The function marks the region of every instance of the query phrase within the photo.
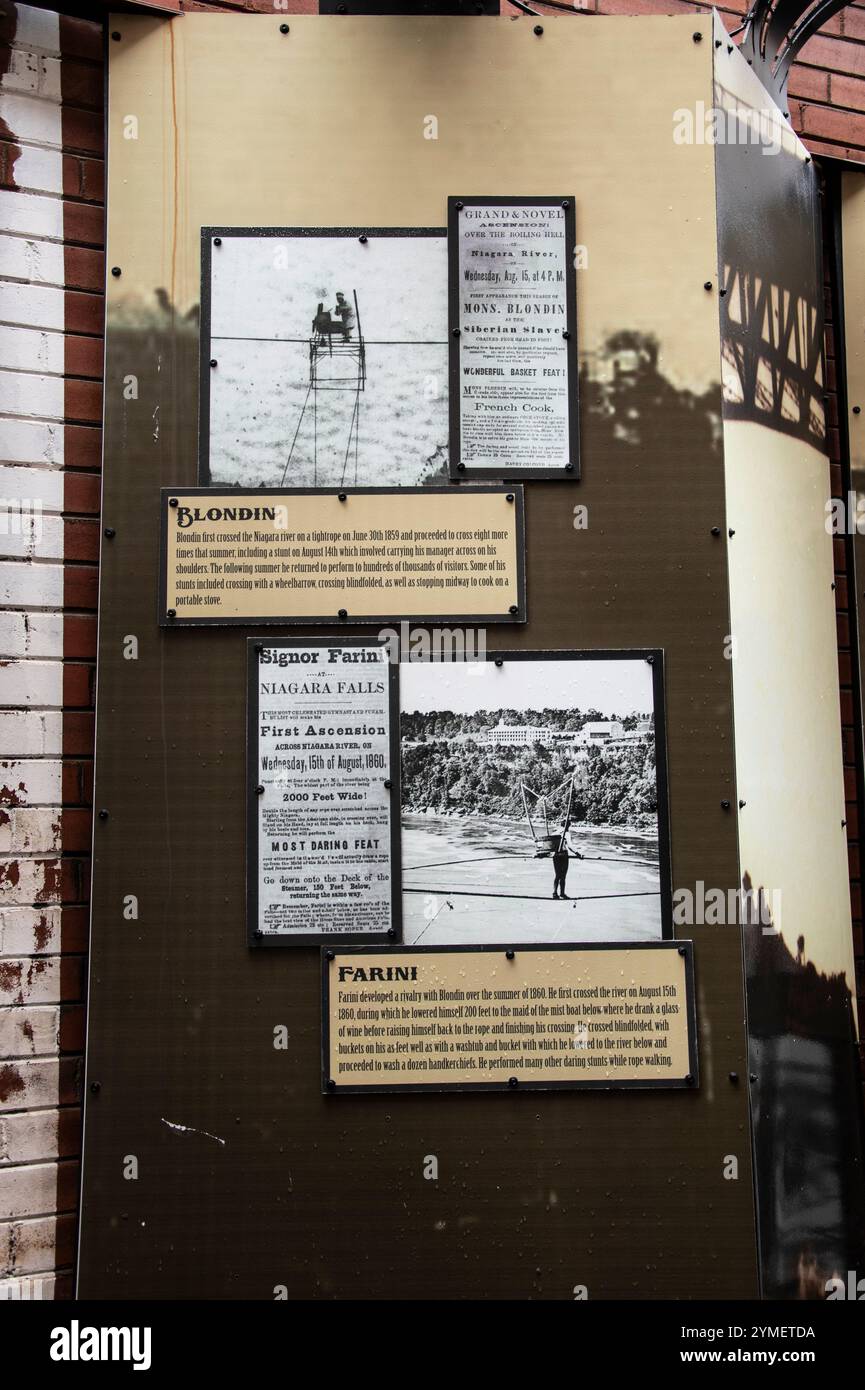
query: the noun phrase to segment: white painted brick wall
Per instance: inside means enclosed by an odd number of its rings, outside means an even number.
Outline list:
[[[62,750],[62,714],[58,711],[22,711],[0,710],[0,755],[41,757],[61,755]]]
[[[0,1116],[0,1166],[18,1163],[26,1163],[42,1159],[57,1158],[59,1150],[58,1115],[57,1110],[45,1110]]]
[[[0,322],[15,325],[29,325],[62,331],[65,321],[65,298],[63,289],[13,282],[0,282]]]
[[[15,164],[16,190],[0,190],[0,1058],[9,1058],[17,1077],[0,1109],[0,1298],[53,1297],[56,1231],[61,973],[60,861],[63,652],[63,549],[64,286],[61,79],[58,15],[19,4],[11,61],[0,85],[0,113],[22,150]]]
[[[0,263],[4,268],[4,275],[11,280],[62,287],[64,283],[64,258],[63,247],[60,243],[43,241],[34,236],[10,236],[0,233]]]
[[[0,804],[5,805],[58,807],[61,803],[62,775],[61,761],[56,759],[29,760],[25,759],[1,759],[0,764]]]
[[[27,463],[57,467],[62,467],[64,460],[64,428],[60,423],[4,419],[0,421],[0,461],[12,463]]]
[[[46,609],[57,610],[62,608],[64,579],[63,566],[56,564],[33,564],[28,562],[0,561],[0,607],[16,609]]]
[[[62,614],[50,612],[28,612],[20,613],[0,609],[0,659],[28,656],[35,657],[61,657],[63,648],[63,625]]]
[[[31,906],[0,906],[0,957],[28,954],[50,954],[60,950],[61,934],[61,911],[59,906],[46,905],[41,907]]]

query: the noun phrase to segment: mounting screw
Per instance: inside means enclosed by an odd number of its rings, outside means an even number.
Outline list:
[[[118,278],[121,276],[121,269],[118,265],[112,268],[111,273],[113,277]]]
[[[736,1071],[732,1071],[728,1073],[729,1081],[733,1084],[738,1084],[739,1079],[739,1075]]]
[[[750,1073],[749,1078],[751,1083],[757,1083],[757,1075],[754,1073]]]
[[[513,493],[506,494],[506,501],[509,503],[513,503],[515,499]]]
[[[834,591],[836,587],[834,580],[830,585],[830,590]]]
[[[515,1088],[518,1086],[518,1078],[513,1076],[509,1078],[508,1084],[510,1088]]]
[[[569,329],[562,330],[562,335],[563,339],[570,339],[571,334]]]
[[[514,960],[515,954],[513,950],[509,950],[505,952],[506,956],[506,959],[510,961]]]
[[[692,36],[694,44],[695,43],[703,42],[702,41],[703,36],[701,32],[695,31]]]
[[[461,331],[459,327],[452,328],[452,336],[456,338],[461,337]]]
[[[464,207],[463,201],[459,200],[455,202],[455,207],[457,211],[462,211]]]
[[[328,961],[332,961],[335,957],[335,952],[329,948],[325,953],[325,957]]]
[[[222,242],[222,237],[213,237],[213,245],[217,246],[221,246]]]
[[[704,289],[707,291],[711,291],[712,287],[712,280],[707,280],[704,284]]]
[[[396,935],[395,928],[391,927],[387,929],[387,935],[389,939],[394,939]]]
[[[519,610],[517,605],[513,604],[509,606],[509,611],[511,615],[517,615]]]
[[[567,210],[570,206],[570,199],[563,199],[561,203],[562,209]]]
[[[385,779],[383,785],[386,790],[390,790],[392,787],[392,781],[389,779]]]
[[[106,527],[104,530],[104,536],[108,539],[113,539],[116,533],[114,527]]]
[[[496,667],[502,667],[504,663],[502,658],[495,658],[495,663]]]
[[[362,234],[358,237],[358,241],[362,244],[366,244],[368,242],[368,238],[366,234]]]
[[[846,819],[842,819],[841,823],[841,827],[844,828],[845,827],[847,823]]]
[[[533,29],[534,35],[538,37],[542,36],[544,32],[543,26],[539,25],[535,25]],[[516,1084],[514,1079],[512,1084]]]
[[[176,616],[176,610],[173,608],[169,608],[167,611],[167,617],[170,619],[174,619]]]
[[[736,533],[734,529],[730,528],[729,530],[728,528],[728,535],[729,539],[734,537]]]
[[[686,955],[686,951],[684,947],[680,946],[678,949],[678,954],[683,957]]]
[[[112,31],[111,37],[113,41],[120,41],[122,37],[120,31]]]
[[[464,472],[466,467],[464,463],[458,462],[456,465],[457,471]]]
[[[263,785],[256,785],[256,794],[260,796],[264,794],[265,789]]]
[[[98,814],[100,819],[104,821],[109,818],[109,813],[107,809],[103,808],[100,809]]]
[[[693,1085],[694,1079],[692,1074],[688,1073],[685,1078],[686,1084],[689,1085]]]
[[[253,934],[256,939],[259,939],[263,937],[263,932],[261,928],[256,928]]]
[[[254,649],[259,656],[263,650],[263,643],[256,643]]]
[[[338,494],[338,500],[343,503],[347,501],[347,494],[343,492]]]
[[[711,529],[711,534],[715,537],[720,536],[720,526],[713,526]]]
[[[861,407],[857,405],[857,406],[852,407],[852,412],[855,416],[861,413]]]
[[[567,462],[565,465],[565,471],[570,472],[574,472],[574,464],[571,462]]]
[[[280,33],[284,35],[290,32],[289,26],[286,22],[280,25]]]
[[[338,613],[338,617],[342,620],[345,620],[348,616],[346,608],[341,608]]]
[[[94,1081],[90,1083],[90,1088],[91,1093],[96,1094],[100,1091],[101,1087],[101,1083],[98,1081]]]
[[[216,359],[210,359],[209,364],[211,368],[216,368],[218,364]]]
[[[654,655],[649,655],[646,659],[647,664],[654,665]]]
[[[168,499],[169,507],[178,507],[178,500],[175,496]]]
[[[741,798],[738,802],[739,809],[745,809],[747,802]]]
[[[327,1087],[328,1091],[334,1091],[336,1088],[336,1082],[332,1079],[328,1079],[327,1083]]]
[[[720,803],[722,809],[726,811],[730,810],[730,801],[726,799],[722,799]]]

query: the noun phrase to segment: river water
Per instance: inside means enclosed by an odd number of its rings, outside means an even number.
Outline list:
[[[551,943],[600,941],[651,940],[661,937],[661,904],[657,841],[648,836],[575,827],[571,842],[586,858],[570,860],[565,901],[552,899],[554,875],[551,858],[536,859],[533,841],[523,823],[406,814],[402,824],[404,943],[409,944]]]

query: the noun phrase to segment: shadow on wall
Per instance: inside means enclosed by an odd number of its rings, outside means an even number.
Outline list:
[[[756,1153],[761,1157],[757,1175],[757,1197],[765,1296],[775,1299],[825,1299],[828,1279],[846,1279],[847,1270],[865,1274],[865,1208],[862,1165],[862,1097],[855,1024],[855,1001],[844,974],[825,976],[807,958],[807,940],[799,936],[794,956],[778,931],[756,925],[745,928],[745,954],[749,985],[748,994],[751,1091]],[[758,896],[759,922],[771,922],[769,904],[761,888]],[[752,893],[751,875],[744,873],[743,891]]]
[[[727,139],[716,145],[722,262],[721,299],[721,344],[724,418],[756,422],[824,450],[825,433],[823,359],[823,318],[821,261],[818,237],[816,175],[795,140],[768,146],[753,129],[754,118],[767,116],[737,99],[735,112],[728,110]],[[730,94],[716,87],[716,98],[721,109],[729,106]],[[778,137],[781,123],[777,119],[773,135]]]
[[[676,449],[696,459],[719,453],[721,448],[720,389],[716,384],[700,394],[674,386],[659,368],[661,346],[653,335],[625,329],[610,335],[599,349],[583,354],[580,371],[579,402],[584,470],[633,460],[635,451]],[[147,360],[155,364],[154,380],[139,376],[137,389],[143,405],[152,398],[150,442],[168,446],[171,463],[169,482],[197,479],[198,434],[199,306],[182,315],[174,311],[165,289],[159,288],[151,305],[129,302],[119,305],[111,317],[111,376],[123,382]],[[434,486],[448,483],[448,448],[443,442],[430,457],[420,485]],[[258,485],[273,485],[269,477]]]

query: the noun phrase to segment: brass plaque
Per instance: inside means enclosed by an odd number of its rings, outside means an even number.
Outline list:
[[[554,948],[422,947],[377,951],[373,947],[323,952],[323,1090],[327,1093],[387,1091],[688,1087],[697,1086],[692,942],[640,943],[622,948],[598,944]]]
[[[379,622],[401,617],[433,622],[442,617],[467,621],[526,621],[522,489],[489,488],[360,488],[340,492],[324,489],[240,492],[215,489],[162,490],[162,559],[159,618],[162,626],[257,623]]]

